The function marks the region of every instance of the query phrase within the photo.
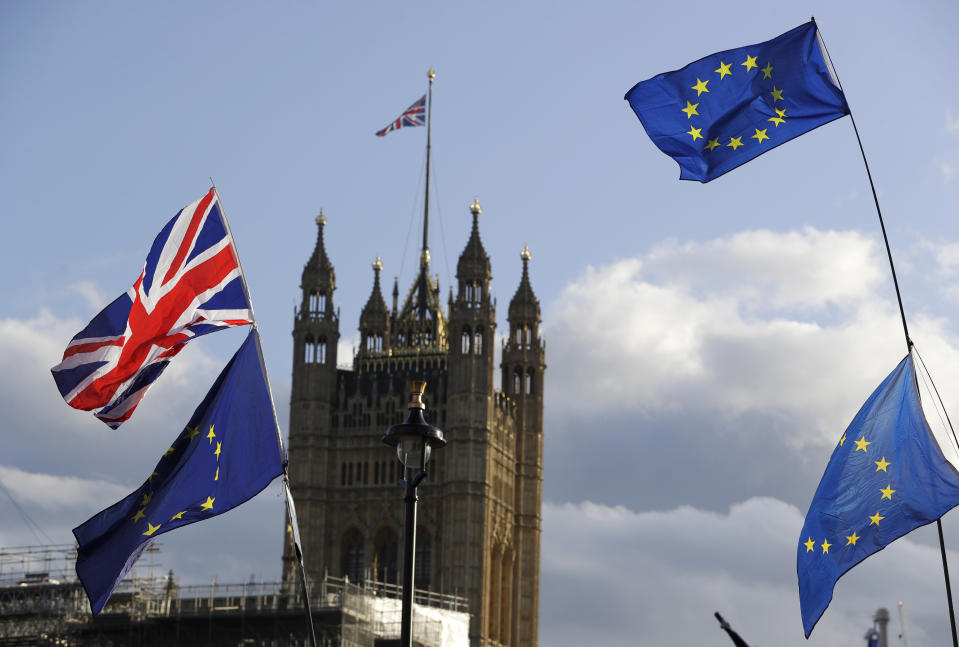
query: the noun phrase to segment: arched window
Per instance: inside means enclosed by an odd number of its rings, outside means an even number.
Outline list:
[[[530,346],[532,342],[532,329],[528,326],[524,326],[525,345]]]
[[[526,373],[525,380],[525,391],[528,395],[533,393],[533,379],[534,373],[533,369],[529,369]]]
[[[398,541],[396,533],[390,527],[383,527],[377,533],[374,540],[373,579],[382,582],[394,584],[398,583],[397,574]]]
[[[355,528],[348,531],[343,540],[342,551],[342,573],[354,582],[362,582],[364,578],[365,557],[364,552],[364,540],[362,534]]]
[[[316,345],[315,354],[315,362],[323,364],[326,363],[326,349],[327,343],[325,337],[321,337]]]
[[[518,395],[522,393],[522,373],[520,369],[514,369],[513,382],[513,392]]]
[[[469,354],[470,350],[470,332],[468,328],[464,326],[461,336],[461,354]]]
[[[522,343],[522,335],[523,337],[522,327],[518,327],[516,330],[515,339],[516,344],[521,345]]]
[[[473,348],[474,354],[478,355],[482,354],[483,342],[483,335],[481,329],[477,329],[474,334],[474,341]]]
[[[320,318],[326,310],[326,295],[318,289],[314,289],[309,296],[309,313],[312,318]]]
[[[415,549],[414,571],[415,587],[425,589],[429,589],[431,582],[432,554],[432,537],[424,528],[420,527],[417,534],[417,541]]]
[[[313,337],[310,335],[306,335],[304,342],[304,363],[313,363],[315,360],[316,346]]]

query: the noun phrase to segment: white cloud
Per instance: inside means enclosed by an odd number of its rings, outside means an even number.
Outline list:
[[[630,411],[641,414],[709,412],[727,417],[761,412],[787,422],[795,432],[792,443],[832,441],[868,394],[902,357],[901,330],[894,302],[876,292],[885,285],[885,260],[874,240],[858,233],[805,229],[795,233],[747,232],[702,243],[665,243],[642,255],[596,269],[591,267],[566,288],[549,313],[550,339],[549,405],[560,416],[572,406],[576,411]]]
[[[129,487],[105,480],[29,472],[13,467],[0,465],[0,480],[20,505],[27,504],[32,508],[40,508],[48,510],[65,510],[91,504],[96,505],[105,500],[119,500],[131,492]]]
[[[948,160],[940,158],[937,162],[938,168],[945,182],[950,182],[959,170],[959,166]]]
[[[955,134],[959,134],[959,117],[955,117],[952,112],[951,109],[947,109],[945,116],[945,129],[947,133]]]
[[[77,293],[83,300],[93,313],[99,312],[107,304],[112,301],[103,291],[100,286],[90,281],[79,281],[67,286],[67,289]],[[114,298],[120,295],[117,293]]]
[[[627,508],[585,503],[544,506],[540,643],[561,647],[594,643],[612,647],[640,644],[653,645],[729,644],[712,613],[720,611],[750,645],[809,646],[856,643],[870,624],[872,613],[882,605],[894,611],[897,600],[905,600],[911,621],[910,631],[914,644],[945,644],[949,629],[942,598],[941,568],[937,548],[915,542],[935,534],[931,528],[921,529],[859,565],[839,581],[833,601],[807,643],[801,627],[795,566],[798,533],[802,525],[802,513],[792,506],[771,498],[751,498],[719,514],[684,506],[662,512],[635,512]],[[898,622],[889,627],[891,636],[896,635]]]

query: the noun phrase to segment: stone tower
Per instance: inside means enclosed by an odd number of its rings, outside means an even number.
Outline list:
[[[359,318],[360,345],[349,370],[335,366],[340,317],[333,311],[334,272],[324,246],[325,217],[317,216],[317,245],[302,274],[302,303],[295,315],[289,451],[291,480],[308,577],[347,576],[353,581],[399,583],[402,570],[403,507],[400,463],[381,441],[386,428],[405,419],[409,379],[426,379],[427,421],[443,429],[449,444],[430,460],[428,481],[421,488],[415,566],[416,588],[465,596],[470,603],[472,647],[537,646],[542,466],[544,345],[539,333],[540,309],[529,279],[530,252],[524,248],[522,276],[509,308],[510,335],[502,351],[502,391],[494,388],[495,299],[490,296],[491,264],[479,234],[480,203],[471,203],[472,231],[457,264],[455,294],[450,290],[447,311],[443,312],[438,278],[430,275],[430,256],[425,235],[418,272],[400,307],[398,283],[394,282],[391,309],[383,298],[380,277],[383,265],[378,256],[373,263],[373,287]],[[284,555],[284,584],[291,585],[297,581],[288,540]]]

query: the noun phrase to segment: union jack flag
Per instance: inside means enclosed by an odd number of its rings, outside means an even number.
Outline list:
[[[382,137],[391,131],[406,126],[421,126],[425,125],[426,104],[426,95],[424,95],[399,116],[396,120],[392,122],[384,128],[376,133],[376,136]]]
[[[222,214],[215,188],[210,190],[203,198],[182,209],[163,229],[153,243],[142,272],[131,288],[101,311],[67,346],[61,363],[51,369],[61,394],[69,405],[77,409],[90,410],[102,407],[95,415],[113,429],[129,418],[149,387],[190,339],[228,327],[250,324],[253,318],[232,238]]]

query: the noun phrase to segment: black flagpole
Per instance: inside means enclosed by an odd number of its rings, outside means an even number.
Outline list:
[[[429,83],[427,109],[427,135],[426,158],[425,192],[424,205],[424,219],[421,264],[425,264],[426,260],[426,253],[428,250],[428,227],[430,164],[431,142],[431,121],[432,91],[433,83],[435,76],[435,71],[431,67],[428,73]]]
[[[885,245],[898,303],[907,349],[907,354],[911,354],[913,347],[913,343],[909,335],[901,294],[896,274],[888,238],[881,212],[876,191],[861,139],[850,107],[849,114],[859,146],[869,181]],[[941,516],[936,521],[945,582],[948,607],[952,632],[953,647],[959,647],[959,638],[957,632],[946,553],[944,543]],[[827,65],[840,90],[845,94],[817,25],[817,38],[822,48]]]

